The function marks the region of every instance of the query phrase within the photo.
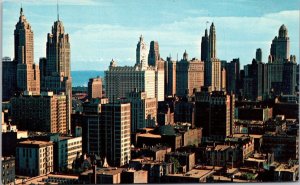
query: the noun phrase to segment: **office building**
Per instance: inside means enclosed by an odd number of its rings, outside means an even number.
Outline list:
[[[17,64],[17,72],[16,70],[17,78],[17,89],[19,92],[26,91],[31,91],[36,95],[40,94],[40,75],[39,66],[34,63],[34,45],[33,32],[30,25],[27,21],[25,16],[23,13],[23,9],[21,6],[19,20],[15,26],[14,35],[14,59]]]
[[[186,51],[185,51],[183,55],[183,59],[179,62],[177,62],[176,67],[176,84],[180,84],[181,85],[176,85],[176,95],[179,96],[183,97],[187,95],[191,96],[195,90],[196,89],[200,89],[204,84],[204,63],[194,58],[192,60],[188,60],[188,55]]]
[[[216,56],[216,30],[213,22],[210,27],[209,40],[209,59],[216,58],[217,54]]]
[[[235,104],[235,99],[233,94],[226,94],[226,92],[220,91],[215,91],[211,92],[210,90],[206,90],[203,88],[201,92],[197,92],[195,96],[195,127],[203,127],[203,136],[204,140],[207,139],[211,139],[218,140],[222,141],[225,137],[231,135],[233,132],[233,124]]]
[[[46,58],[41,58],[40,61],[41,69],[42,73],[41,78],[41,91],[51,91],[55,94],[65,93],[67,100],[66,108],[67,112],[67,131],[69,134],[71,127],[71,117],[70,117],[72,110],[72,83],[71,72],[70,45],[70,41],[69,34],[66,33],[63,23],[59,18],[59,13],[57,19],[54,23],[52,27],[51,32],[47,34],[46,50]]]
[[[148,58],[148,65],[151,66],[156,66],[158,65],[157,62],[160,61],[159,45],[157,41],[151,41],[150,44],[150,48]]]
[[[16,75],[17,69],[17,65],[16,61],[10,61],[12,60],[8,57],[4,57],[3,59],[2,57],[2,101],[8,101],[15,93],[17,89],[17,73]]]
[[[165,95],[168,96],[174,96],[176,93],[176,61],[173,61],[171,57],[167,57],[167,61],[165,63]]]
[[[66,95],[63,94],[59,95],[54,95],[53,92],[45,92],[47,93],[42,92],[41,95],[34,95],[30,92],[26,92],[25,94],[17,97],[13,97],[11,100],[11,111],[12,123],[18,126],[20,130],[38,131],[45,132],[52,132],[67,133],[67,112],[66,108],[67,100]]]
[[[157,103],[156,98],[147,98],[147,94],[146,92],[142,92],[132,91],[127,95],[127,99],[126,101],[130,102],[131,106],[131,133],[133,133],[138,129],[139,129],[147,127],[154,127],[156,126],[157,114]]]
[[[201,43],[201,61],[207,62],[207,60],[208,62],[210,58],[209,53],[209,39],[207,31],[207,29],[205,29],[205,34],[202,38]]]
[[[9,185],[14,185],[15,183],[15,158],[13,157],[2,157],[2,168],[1,172],[2,172],[1,176],[2,184]]]
[[[99,77],[95,78],[90,78],[88,84],[88,96],[89,100],[91,100],[95,98],[102,98],[102,79]]]
[[[130,103],[112,103],[108,104],[104,104],[102,107],[102,119],[103,117],[102,123],[104,126],[104,135],[101,135],[101,139],[105,141],[99,147],[101,152],[103,152],[102,156],[106,156],[108,164],[111,166],[122,166],[128,163],[131,158],[130,150],[131,144],[130,132],[131,116],[131,108]]]
[[[232,92],[235,94],[239,94],[239,91],[242,87],[240,83],[240,63],[239,58],[236,58],[231,61],[231,62],[226,64],[226,89],[228,93]]]
[[[215,58],[211,58],[211,83],[212,91],[221,91],[222,79],[221,68],[221,64],[220,60]]]
[[[48,174],[53,171],[53,144],[52,142],[38,141],[34,141],[26,140],[28,141],[23,141],[17,144],[16,151],[16,175],[31,176],[38,176]]]

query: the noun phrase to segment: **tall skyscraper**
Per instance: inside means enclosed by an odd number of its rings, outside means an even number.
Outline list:
[[[288,31],[285,25],[283,23],[280,28],[277,37],[276,35],[272,42],[270,52],[271,58],[272,56],[272,61],[277,62],[281,62],[281,63],[287,60],[289,60],[290,54],[290,41],[288,35]]]
[[[165,94],[168,96],[174,96],[176,93],[176,61],[174,61],[170,58],[172,57],[167,57],[167,61],[165,63]]]
[[[268,64],[267,63],[268,69],[268,79],[267,86],[270,93],[277,95],[282,94],[280,93],[287,94],[295,94],[296,78],[296,62],[295,57],[290,57],[290,41],[288,35],[288,31],[285,25],[282,25],[279,29],[278,36],[275,37],[272,42],[270,52]]]
[[[130,147],[131,138],[130,136],[131,112],[130,103],[113,103],[111,104],[105,104],[102,106],[102,110],[104,129],[105,129],[104,134],[101,139],[104,140],[103,145],[99,146],[105,157],[107,157],[107,161],[110,166],[122,166],[128,163],[131,158]]]
[[[245,74],[243,92],[244,90],[244,96],[246,99],[257,100],[262,100],[266,98],[268,90],[267,85],[267,65],[261,62],[259,62],[254,59],[253,58],[252,64],[248,64],[245,68]]]
[[[63,76],[70,77],[70,50],[69,35],[65,33],[63,22],[59,20],[58,16],[58,20],[54,22],[51,33],[48,33],[47,38],[47,48],[46,55],[47,61],[46,68],[47,76],[51,76],[54,73],[56,73]]]
[[[14,34],[14,41],[15,61],[17,61],[17,85],[18,91],[31,91],[35,94],[40,94],[40,75],[39,66],[34,63],[34,45],[33,32],[30,25],[27,21],[25,16],[23,13],[23,8],[21,8],[20,11],[19,21],[17,23],[15,27]]]
[[[90,78],[88,84],[88,97],[90,101],[94,98],[102,98],[102,79],[99,77],[95,78]]]
[[[70,48],[69,35],[65,31],[63,23],[59,18],[59,14],[58,13],[57,18],[52,27],[51,33],[47,33],[46,54],[46,58],[40,58],[40,65],[42,66],[41,87],[41,91],[51,91],[56,94],[65,93],[67,97],[67,109],[66,107],[67,113],[67,129],[70,133],[71,125],[71,117],[70,117],[72,110],[72,80],[70,70],[71,70],[70,65]]]
[[[262,62],[262,52],[261,48],[258,48],[256,51],[256,61],[258,62]]]
[[[185,51],[183,55],[183,59],[179,62],[177,62],[176,67],[176,95],[183,97],[187,95],[190,96],[194,93],[194,89],[200,89],[204,84],[204,63],[194,58],[192,60],[188,60],[188,55],[186,51]]]
[[[151,41],[150,44],[150,48],[148,58],[148,64],[151,66],[157,66],[157,63],[160,59],[159,46],[157,41]]]
[[[204,62],[208,61],[210,57],[209,54],[209,39],[207,31],[207,29],[205,29],[205,34],[202,38],[201,45],[201,61],[205,61]]]
[[[215,58],[211,58],[211,81],[212,91],[220,91],[221,89],[222,82],[221,73],[221,63],[219,59]]]
[[[238,94],[239,93],[239,89],[243,86],[240,85],[240,65],[239,58],[236,58],[231,61],[231,62],[226,64],[226,88],[228,93],[233,92],[234,94]]]
[[[213,22],[210,27],[209,42],[209,54],[210,58],[216,58],[216,32],[215,27]]]
[[[148,52],[146,42],[145,44],[144,39],[142,35],[141,35],[139,39],[139,41],[136,48],[136,64],[141,64],[141,67],[144,68],[148,67]]]

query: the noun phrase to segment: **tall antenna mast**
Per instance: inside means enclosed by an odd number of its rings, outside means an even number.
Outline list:
[[[59,9],[58,0],[57,1],[57,19],[59,22]]]

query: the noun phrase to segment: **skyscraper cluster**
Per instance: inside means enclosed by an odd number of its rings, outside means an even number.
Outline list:
[[[227,182],[296,181],[299,177],[298,169],[299,127],[298,111],[299,107],[297,83],[296,75],[299,69],[294,55],[290,55],[288,29],[282,24],[277,35],[272,42],[268,62],[264,62],[262,49],[258,48],[252,61],[241,69],[239,57],[228,62],[217,57],[217,30],[213,22],[205,31],[201,41],[201,54],[200,59],[190,56],[185,49],[181,59],[173,60],[170,54],[165,61],[161,56],[158,41],[151,41],[149,49],[143,35],[139,37],[136,47],[136,57],[134,66],[120,66],[112,59],[103,77],[89,77],[88,86],[78,90],[72,87],[70,48],[70,38],[58,16],[47,36],[46,49],[46,56],[39,59],[39,66],[34,63],[33,33],[21,7],[19,20],[14,31],[14,60],[7,57],[3,58],[3,97],[5,101],[2,113],[2,123],[4,154],[11,157],[1,159],[8,166],[3,174],[5,183],[11,182],[15,175],[27,176],[21,183],[50,182],[70,184],[87,183],[120,183]]]

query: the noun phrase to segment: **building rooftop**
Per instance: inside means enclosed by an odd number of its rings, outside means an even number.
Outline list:
[[[299,165],[291,165],[291,166],[287,164],[282,164],[278,166],[275,170],[275,171],[286,172],[290,172],[292,173],[298,171],[299,167]]]
[[[197,169],[193,169],[188,172],[184,174],[170,174],[167,176],[177,176],[189,178],[203,178],[208,176],[216,172],[212,170],[209,170]]]
[[[97,168],[96,170],[97,176],[98,174],[109,175],[113,175],[121,173],[125,170],[127,169],[125,168],[110,167],[108,168]],[[80,174],[83,175],[87,175],[94,172],[92,171],[94,170],[90,170],[86,171]]]
[[[161,138],[161,135],[153,134],[149,133],[145,133],[143,134],[139,134],[138,137],[144,137],[157,138]]]
[[[17,146],[33,147],[43,147],[51,145],[53,145],[53,142],[42,141],[32,140],[26,140],[28,141],[23,141],[18,143]]]

